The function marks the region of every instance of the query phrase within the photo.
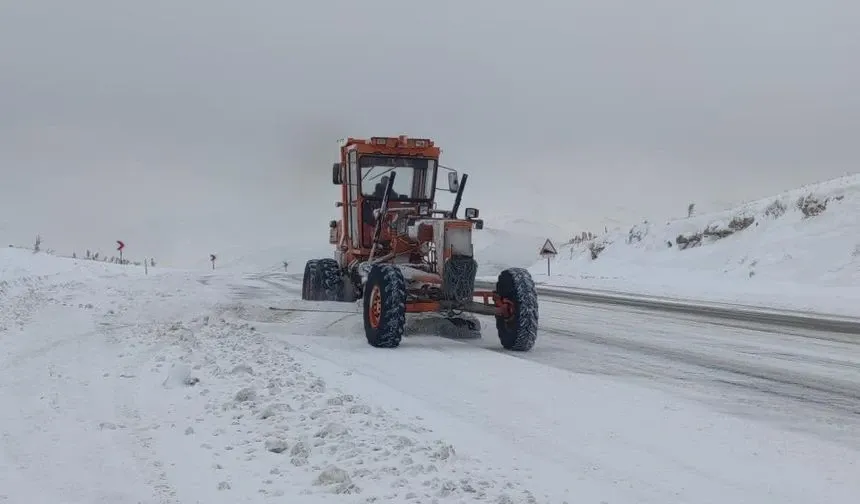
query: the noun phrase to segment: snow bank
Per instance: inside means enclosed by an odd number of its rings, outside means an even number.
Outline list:
[[[494,278],[501,271],[510,267],[527,267],[533,263],[546,239],[550,238],[555,244],[571,236],[571,231],[551,223],[526,218],[503,216],[497,217],[485,217],[485,227],[481,230],[473,230],[473,240],[476,259],[479,265],[478,276]]]
[[[318,244],[311,246],[296,246],[287,243],[283,245],[252,249],[244,247],[236,247],[220,251],[217,255],[216,268],[220,270],[227,270],[237,272],[284,271],[284,262],[288,262],[286,271],[290,273],[302,273],[306,262],[311,259],[334,256],[334,246],[329,244],[327,234],[320,233]]]
[[[381,402],[378,391],[366,389],[346,393],[335,384],[350,373],[346,367],[324,372],[296,348],[278,339],[279,333],[303,329],[296,319],[280,320],[267,309],[241,301],[261,293],[245,273],[167,270],[146,276],[141,268],[62,258],[16,249],[0,253],[0,376],[0,403],[15,406],[0,409],[0,502],[201,502],[214,503],[291,501],[304,502],[528,502],[534,497],[511,470],[503,472],[487,468],[498,461],[475,458],[469,446],[455,446],[414,415],[398,413],[398,404]],[[282,300],[286,292],[270,281],[262,283]],[[314,332],[325,328],[320,325],[303,328]]]
[[[31,250],[9,247],[0,249],[0,282],[9,282],[26,278],[37,277],[64,272],[80,271],[77,261],[58,260],[58,258],[42,252],[36,253]],[[107,266],[105,263],[98,263]]]
[[[860,175],[852,175],[804,187],[773,197],[751,202],[730,210],[663,222],[645,221],[625,231],[612,232],[588,242],[562,246],[552,264],[552,277],[546,277],[546,261],[538,261],[531,270],[537,282],[553,286],[602,289],[652,295],[854,315],[860,315],[860,292],[856,287],[860,274]]]

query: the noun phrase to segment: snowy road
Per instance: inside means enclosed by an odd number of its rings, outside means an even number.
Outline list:
[[[582,470],[583,459],[603,467],[603,450],[615,443],[594,444],[587,433],[571,433],[572,426],[593,426],[605,421],[606,409],[615,409],[616,420],[605,422],[659,422],[662,395],[646,399],[656,389],[699,404],[713,415],[707,424],[671,427],[681,442],[702,451],[715,465],[708,468],[679,462],[687,455],[663,453],[683,466],[672,468],[692,481],[695,494],[687,494],[681,501],[710,502],[701,489],[710,485],[720,500],[754,501],[755,490],[731,479],[738,469],[716,434],[702,435],[716,425],[730,424],[736,433],[754,432],[761,426],[775,429],[788,437],[793,431],[803,438],[778,441],[780,457],[772,462],[770,480],[760,473],[759,491],[780,494],[783,501],[812,502],[821,497],[801,496],[818,469],[810,468],[790,479],[785,472],[786,458],[805,452],[803,439],[810,450],[805,456],[825,456],[819,442],[842,454],[821,459],[819,469],[832,464],[847,471],[856,471],[860,442],[860,347],[842,334],[777,327],[746,329],[730,321],[648,311],[641,309],[544,299],[541,305],[541,334],[534,352],[515,354],[501,351],[490,318],[482,318],[484,338],[458,341],[431,336],[426,333],[444,334],[444,324],[416,321],[412,328],[413,333],[392,356],[380,359],[378,350],[368,348],[362,337],[360,316],[312,314],[327,319],[324,332],[315,335],[289,336],[285,338],[321,359],[334,362],[459,417],[473,425],[486,425],[507,439],[521,439],[537,457],[550,457],[567,470]],[[646,477],[623,473],[602,476],[627,482],[639,490],[632,497],[640,503],[671,495],[679,480],[671,479],[668,488],[656,483],[665,478],[665,465],[654,464],[654,473]],[[640,399],[630,404],[616,404],[588,386],[604,387],[607,377],[621,386],[640,385]],[[617,449],[675,452],[673,439],[650,440],[644,432],[642,438],[624,440]],[[528,426],[511,426],[511,411],[530,412]],[[750,433],[746,439],[753,445],[768,442]],[[758,446],[749,450],[764,459],[768,449]],[[435,373],[437,359],[446,367],[445,376]],[[738,493],[730,498],[725,485],[737,485]],[[293,290],[299,289],[293,278],[282,280]],[[604,425],[601,432],[630,429],[617,424],[617,430]],[[596,375],[601,381],[591,383],[581,375]],[[701,481],[722,473],[725,479]],[[531,364],[514,364],[514,358]],[[638,469],[647,471],[648,463]]]
[[[842,341],[843,335],[772,327],[768,330],[751,330],[733,326],[730,322],[611,307],[544,301],[541,306],[543,330],[540,349],[523,357],[575,372],[614,376],[655,386],[699,400],[727,412],[778,423],[793,428],[814,432],[822,437],[860,447],[860,346]],[[482,343],[492,347],[494,342],[487,336]]]
[[[750,330],[662,313],[542,300],[542,331],[533,353],[502,352],[489,318],[482,318],[484,338],[465,338],[436,318],[410,317],[409,334],[397,350],[374,349],[365,344],[358,305],[301,302],[298,279],[280,273],[256,274],[164,272],[146,277],[133,269],[45,258],[46,273],[35,275],[26,268],[6,269],[0,295],[0,398],[5,406],[0,412],[0,502],[139,503],[333,502],[610,503],[855,503],[860,492],[860,401],[857,390],[860,348],[820,332]],[[274,304],[293,311],[268,310]]]
[[[860,448],[860,336],[805,329],[789,328],[759,323],[751,330],[746,322],[662,312],[639,308],[579,302],[543,296],[541,303],[541,325],[540,342],[532,352],[504,354],[572,372],[614,377],[627,382],[634,381],[700,401],[725,412],[779,424],[786,427],[810,432],[827,439]],[[483,327],[483,338],[462,342],[502,353],[491,318],[480,317]],[[281,285],[289,292],[299,292],[296,278],[285,278]],[[433,324],[433,329],[444,330],[445,324]]]

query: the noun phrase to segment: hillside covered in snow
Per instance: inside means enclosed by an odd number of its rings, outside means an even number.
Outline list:
[[[800,188],[772,197],[750,202],[729,210],[667,221],[646,220],[627,229],[613,232],[588,240],[559,246],[559,254],[551,260],[551,275],[547,278],[546,261],[541,259],[530,268],[537,282],[552,286],[608,290],[630,293],[842,314],[860,314],[860,291],[856,288],[860,275],[860,175],[852,175]]]

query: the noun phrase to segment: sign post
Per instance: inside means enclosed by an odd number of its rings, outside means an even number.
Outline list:
[[[549,238],[545,242],[540,251],[540,256],[546,258],[547,262],[547,276],[550,276],[551,272],[550,270],[551,260],[558,252],[554,245]]]
[[[123,264],[123,250],[125,246],[124,242],[120,240],[115,241],[118,245],[117,249],[119,253],[120,264]]]
[[[210,260],[212,264],[212,268],[214,271],[215,267],[216,255],[214,254],[210,254]]]

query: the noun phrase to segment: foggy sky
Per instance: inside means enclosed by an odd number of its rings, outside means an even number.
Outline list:
[[[463,205],[479,207],[489,227],[494,216],[531,214],[577,231],[683,214],[691,201],[702,209],[722,207],[857,170],[860,117],[860,3],[841,1],[547,0],[524,2],[473,0],[396,1],[152,0],[0,1],[0,242],[28,243],[40,232],[46,245],[60,250],[109,249],[116,238],[126,240],[130,250],[182,265],[237,246],[264,247],[301,243],[327,245],[327,221],[335,216],[336,191],[329,176],[339,137],[407,134],[435,139],[443,149],[443,163],[471,174]]]

